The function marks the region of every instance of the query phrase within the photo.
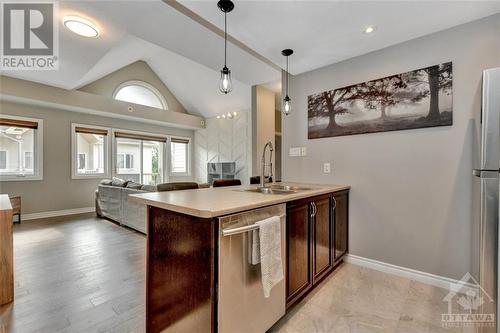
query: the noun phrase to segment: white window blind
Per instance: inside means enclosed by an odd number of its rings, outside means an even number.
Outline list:
[[[172,138],[171,141],[171,173],[187,173],[188,169],[188,148],[189,140],[184,139]]]

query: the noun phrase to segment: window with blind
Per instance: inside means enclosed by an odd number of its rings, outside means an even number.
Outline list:
[[[118,177],[139,183],[151,185],[155,185],[164,182],[164,155],[165,145],[167,141],[167,137],[134,132],[114,131],[115,141],[115,149],[116,153],[115,166],[115,173]]]
[[[188,139],[176,138],[172,138],[170,144],[171,169],[170,172],[173,174],[188,174],[188,164],[189,152],[188,154],[189,141]]]
[[[0,180],[4,181],[15,180],[37,180],[42,179],[42,132],[42,120],[2,115],[0,117]]]
[[[82,125],[72,124],[73,137],[73,154],[72,158],[73,170],[73,178],[100,178],[109,175],[108,148],[108,138],[109,130],[105,128],[88,125]]]

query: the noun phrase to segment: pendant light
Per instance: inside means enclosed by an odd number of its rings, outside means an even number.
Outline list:
[[[221,72],[220,82],[219,87],[220,91],[225,94],[229,93],[232,89],[231,71],[227,68],[226,64],[227,56],[227,13],[231,12],[234,8],[234,3],[229,0],[220,0],[217,4],[218,8],[224,13],[224,66]]]
[[[293,54],[293,50],[291,49],[286,49],[281,52],[284,57],[285,55],[286,59],[286,67],[285,88],[285,92],[286,92],[285,96],[283,100],[282,111],[285,115],[289,115],[291,111],[291,100],[289,96],[288,95],[288,75],[289,77],[288,68],[288,57]]]

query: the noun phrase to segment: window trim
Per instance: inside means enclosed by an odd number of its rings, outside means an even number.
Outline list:
[[[16,120],[22,122],[37,123],[37,129],[33,128],[35,131],[33,147],[33,175],[0,175],[0,182],[9,181],[32,181],[43,180],[43,119],[24,117],[2,114],[1,118],[12,120]]]
[[[146,105],[134,103],[128,101],[124,101],[116,99],[116,96],[120,90],[126,87],[131,86],[140,86],[149,90],[158,98],[163,107],[158,110],[169,110],[167,101],[161,92],[157,88],[150,84],[146,82],[138,80],[127,80],[129,81],[122,82],[114,91],[112,95],[112,99],[126,103],[131,103],[155,109],[159,109],[154,107]]]
[[[190,177],[192,174],[191,169],[191,165],[192,151],[191,153],[192,145],[192,139],[188,137],[176,136],[170,136],[168,142],[168,159],[169,165],[168,170],[170,178],[171,177]],[[177,139],[185,141],[189,141],[187,142],[186,163],[186,172],[173,172],[172,169],[172,164],[171,147],[172,139]]]
[[[71,123],[71,167],[72,179],[96,179],[109,178],[111,174],[110,170],[111,162],[110,164],[111,150],[111,137],[110,139],[111,130],[110,128],[87,124]],[[100,173],[86,174],[78,173],[77,166],[78,168],[77,161],[78,154],[77,143],[77,136],[78,132],[76,130],[77,127],[100,130],[101,131],[106,131],[107,133],[105,136],[105,143],[103,146],[104,163],[103,164],[104,172]]]

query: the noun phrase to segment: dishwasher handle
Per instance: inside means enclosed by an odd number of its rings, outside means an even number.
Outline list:
[[[237,234],[244,233],[250,231],[255,230],[259,228],[258,224],[255,223],[250,225],[239,227],[226,229],[222,230],[222,235],[225,236],[229,236]],[[280,219],[286,216],[285,214],[281,214],[283,215],[279,215],[279,217]]]

